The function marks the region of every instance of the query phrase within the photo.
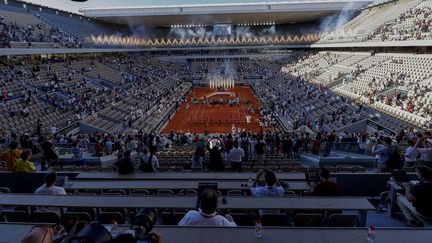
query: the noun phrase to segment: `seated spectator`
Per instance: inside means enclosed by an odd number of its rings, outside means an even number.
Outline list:
[[[9,151],[4,152],[0,157],[0,160],[5,161],[7,166],[7,169],[10,171],[15,171],[16,165],[16,161],[21,158],[20,157],[22,152],[19,148],[18,150],[18,143],[14,141],[10,143],[9,147]]]
[[[239,144],[236,140],[236,142],[234,142],[234,148],[232,148],[229,152],[229,158],[231,166],[231,169],[236,172],[242,172],[242,161],[245,155],[244,150],[241,148],[239,148]]]
[[[411,187],[412,185],[404,182],[403,186],[405,189],[405,195],[397,194],[397,203],[407,221],[407,225],[417,225],[419,224],[417,220],[423,221],[426,217],[428,221],[432,221],[432,171],[429,167],[423,166],[419,166],[417,169],[417,174],[420,180],[420,182]]]
[[[251,192],[252,196],[260,197],[265,196],[283,196],[284,192],[283,188],[278,182],[275,174],[270,170],[264,169],[262,169],[257,172],[256,177],[251,187]],[[258,183],[263,174],[264,176],[266,185],[264,186],[258,186]]]
[[[158,172],[159,167],[159,163],[157,158],[155,154],[149,153],[148,148],[146,147],[144,148],[143,149],[143,154],[140,158],[140,164],[139,169],[143,172]]]
[[[330,176],[330,172],[329,170],[325,168],[321,168],[320,175],[320,182],[316,185],[314,186],[313,191],[310,195],[319,196],[339,196],[340,194],[340,188],[338,184],[329,180]]]
[[[30,160],[31,156],[31,152],[29,151],[25,151],[21,154],[21,158],[16,162],[16,167],[15,172],[31,173],[36,171],[36,168],[34,164]]]
[[[221,226],[230,227],[237,226],[233,219],[231,215],[228,214],[224,217],[217,214],[218,193],[214,190],[210,189],[205,189],[199,196],[201,204],[198,211],[194,210],[190,210],[182,219],[178,224],[180,226]]]
[[[133,163],[131,159],[131,151],[125,151],[123,155],[123,158],[115,163],[115,167],[117,168],[117,172],[120,174],[126,174],[133,173],[135,172],[135,168]]]
[[[59,195],[66,195],[64,188],[55,186],[55,181],[56,183],[57,176],[55,172],[50,172],[52,173],[48,173],[45,177],[45,183],[41,186],[35,190],[35,194],[40,194]],[[59,208],[47,207],[38,207],[38,211],[50,212],[54,212],[58,215],[60,216],[60,210]]]
[[[72,145],[73,145],[73,149],[72,147],[71,152],[73,155],[73,157],[75,161],[77,166],[82,166],[84,165],[84,161],[83,150],[79,145],[79,141],[74,141]]]
[[[278,182],[276,176],[272,171],[262,169],[257,172],[256,178],[251,187],[251,195],[255,197],[280,197],[284,195],[284,189]],[[261,209],[260,208],[259,213],[261,216],[266,213],[280,213],[279,209],[275,211],[273,210],[270,211],[268,210],[265,211]],[[264,186],[258,186],[258,182],[264,173],[265,181],[266,185]]]

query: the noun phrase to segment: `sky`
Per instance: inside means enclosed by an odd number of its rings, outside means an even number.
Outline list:
[[[69,0],[26,0],[24,1],[29,2],[50,7],[77,13],[80,8],[91,7],[107,7],[138,6],[153,5],[157,5],[186,4],[194,4],[217,3],[224,3],[259,2],[265,2],[265,0],[161,0],[98,0],[89,0],[86,2],[73,2]],[[284,0],[270,0],[270,2],[275,2],[282,1]],[[378,1],[383,1],[381,0],[375,0]]]

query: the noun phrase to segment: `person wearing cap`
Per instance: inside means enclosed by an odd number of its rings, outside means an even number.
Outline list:
[[[414,148],[416,148],[418,152],[420,155],[420,163],[418,164],[430,167],[432,167],[432,138],[426,137],[421,137],[423,138],[418,138]],[[422,145],[421,149],[420,146],[420,145]]]
[[[209,188],[205,188],[199,196],[200,202],[200,206],[199,210],[189,210],[186,214],[181,220],[178,224],[178,226],[217,226],[232,227],[236,227],[237,225],[234,221],[231,215],[227,214],[223,216],[217,214],[218,194],[215,190]]]
[[[417,169],[417,175],[420,181],[417,184],[413,185],[410,183],[404,183],[403,186],[405,190],[405,195],[397,193],[397,203],[407,221],[407,224],[415,226],[419,225],[418,219],[422,223],[432,223],[432,171],[429,167],[423,166],[419,166]]]

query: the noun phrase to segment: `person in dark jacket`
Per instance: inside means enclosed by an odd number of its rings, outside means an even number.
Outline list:
[[[221,154],[224,150],[221,141],[216,139],[213,139],[207,144],[207,148],[209,152],[209,159],[208,170],[213,171],[219,171],[223,172],[224,170],[224,165]]]
[[[133,163],[131,159],[131,151],[127,150],[129,151],[125,151],[124,154],[123,158],[115,163],[115,167],[117,168],[117,172],[120,174],[128,174],[133,173],[135,172],[135,168]]]

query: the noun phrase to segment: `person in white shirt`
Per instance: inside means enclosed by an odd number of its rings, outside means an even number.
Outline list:
[[[199,195],[200,199],[200,208],[198,211],[194,210],[190,210],[182,219],[178,224],[178,226],[217,226],[232,227],[236,227],[237,225],[234,221],[231,215],[228,214],[224,216],[218,215],[216,211],[217,207],[218,199],[218,194],[214,189],[207,188]]]
[[[45,177],[45,183],[41,186],[35,190],[35,194],[40,194],[59,195],[66,195],[64,188],[55,186],[55,181],[56,183],[57,176],[55,172],[50,172],[52,173],[48,173]],[[55,207],[38,207],[38,211],[48,212],[52,212],[56,213],[59,217],[61,216],[60,209]]]
[[[284,194],[284,189],[278,182],[276,176],[271,170],[265,169],[266,170],[262,169],[257,172],[256,178],[251,187],[251,195],[255,197],[282,197]],[[260,208],[259,213],[261,216],[266,213],[280,213],[280,211],[278,210],[270,210],[272,211],[267,210],[265,211],[261,209]],[[265,186],[258,186],[258,183],[263,174],[264,175],[266,184]]]
[[[238,141],[235,141],[234,144],[234,148],[230,150],[229,155],[230,165],[231,163],[231,169],[236,172],[241,172],[242,170],[242,161],[245,155],[244,150],[241,148],[239,148],[239,144]]]
[[[416,147],[415,149],[414,146],[415,144],[413,140],[408,140],[409,147],[407,149],[405,153],[405,167],[411,167],[417,164],[418,151]]]

